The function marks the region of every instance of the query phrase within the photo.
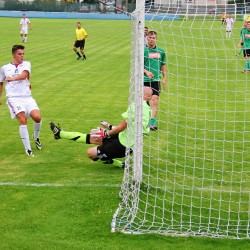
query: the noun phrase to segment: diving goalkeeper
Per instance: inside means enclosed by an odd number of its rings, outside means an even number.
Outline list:
[[[134,138],[130,138],[127,142],[127,135],[128,133],[127,128],[129,125],[132,136],[135,128],[135,120],[134,122],[135,114],[135,105],[133,102],[128,108],[122,115],[123,120],[117,126],[113,126],[105,122],[101,122],[102,125],[109,129],[107,131],[103,128],[93,129],[89,134],[85,134],[77,132],[67,132],[63,130],[52,122],[50,122],[50,127],[54,135],[54,139],[66,139],[71,140],[82,143],[89,144],[94,144],[99,145],[98,146],[87,149],[87,154],[90,159],[94,161],[100,160],[106,163],[117,165],[122,167],[122,162],[115,158],[122,158],[126,156],[126,147],[130,147],[129,148],[130,153],[132,153],[134,144]],[[151,116],[151,108],[149,102],[152,97],[152,89],[149,87],[144,87],[143,108],[143,133],[146,134],[150,131],[149,127],[149,123]]]

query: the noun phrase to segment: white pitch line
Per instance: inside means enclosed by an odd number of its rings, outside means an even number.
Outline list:
[[[10,186],[33,187],[119,187],[122,185],[116,184],[93,184],[89,183],[83,184],[78,184],[70,183],[66,184],[52,183],[34,183],[16,182],[0,182],[0,186]]]

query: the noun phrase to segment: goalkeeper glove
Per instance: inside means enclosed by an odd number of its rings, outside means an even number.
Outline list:
[[[112,126],[114,125],[107,123],[109,122],[104,121],[100,121],[100,124],[104,127],[109,129],[110,130],[114,129],[116,126]]]
[[[90,133],[92,136],[99,138],[109,138],[110,136],[108,131],[103,128],[98,128],[96,129],[92,129]]]

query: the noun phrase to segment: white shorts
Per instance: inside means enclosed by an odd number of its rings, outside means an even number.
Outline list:
[[[33,110],[39,110],[39,108],[36,102],[33,98],[34,97],[28,96],[30,97],[17,97],[7,98],[7,102],[6,102],[9,108],[11,115],[11,119],[15,118],[17,114],[21,112],[25,112],[27,118],[30,118],[30,112]]]
[[[23,34],[27,35],[28,33],[28,29],[22,29],[20,32],[20,34]]]

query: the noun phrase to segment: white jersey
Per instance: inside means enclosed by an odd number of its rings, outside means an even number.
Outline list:
[[[6,93],[7,98],[14,97],[24,97],[31,96],[31,87],[29,77],[23,80],[13,81],[7,82],[5,87]],[[3,65],[0,71],[0,83],[5,82],[5,78],[8,77],[14,77],[21,74],[25,69],[29,72],[29,76],[31,75],[31,65],[29,61],[24,61],[20,64],[16,65],[10,63]]]
[[[28,18],[22,18],[20,21],[20,25],[22,25],[22,28],[23,30],[28,29],[28,24],[29,26],[30,22]]]
[[[234,19],[232,18],[226,18],[225,22],[226,20],[226,28],[232,28],[234,23]]]

